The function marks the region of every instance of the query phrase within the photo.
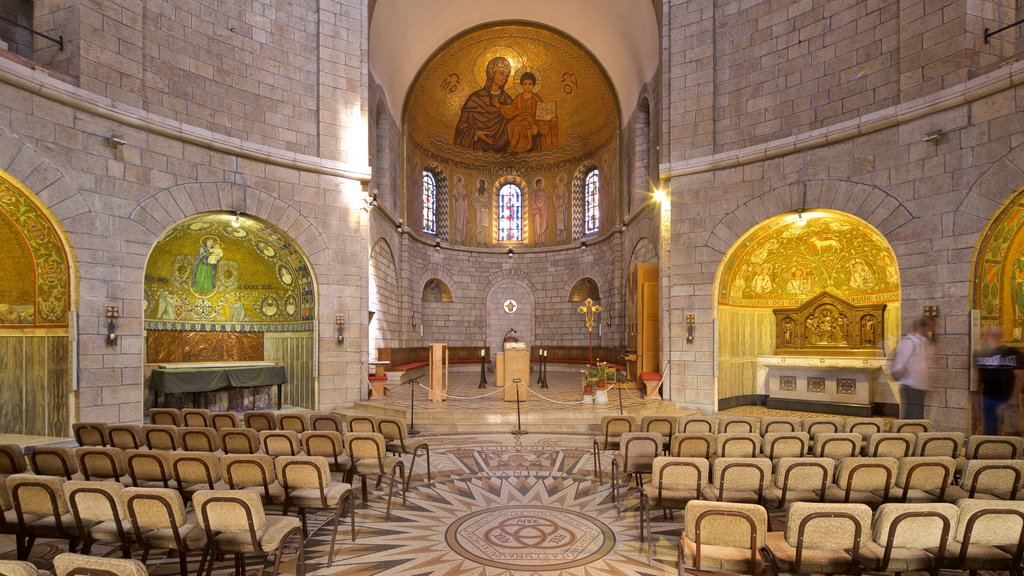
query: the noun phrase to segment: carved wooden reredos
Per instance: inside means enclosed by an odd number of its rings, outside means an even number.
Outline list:
[[[819,294],[798,307],[774,309],[776,332],[776,354],[831,354],[855,356],[879,356],[883,354],[881,346],[884,330],[883,321],[886,304],[880,303],[859,306],[851,304],[827,291]]]

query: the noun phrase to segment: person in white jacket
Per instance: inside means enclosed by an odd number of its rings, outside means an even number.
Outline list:
[[[900,392],[901,406],[900,417],[904,419],[924,419],[924,400],[929,387],[928,373],[929,335],[934,332],[935,320],[929,317],[920,317],[913,323],[913,331],[904,336],[897,345],[892,363],[891,374],[900,384]]]

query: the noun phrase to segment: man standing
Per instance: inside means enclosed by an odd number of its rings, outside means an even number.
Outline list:
[[[926,393],[929,388],[927,363],[928,357],[929,336],[935,329],[935,319],[928,317],[921,317],[914,321],[913,331],[902,338],[896,348],[891,371],[892,375],[900,384],[901,410],[901,419],[924,419],[924,402]]]
[[[1002,328],[998,326],[987,326],[982,329],[983,346],[976,359],[976,363],[979,385],[982,396],[983,422],[983,432],[986,436],[999,434],[999,411],[1003,406],[1018,407],[1022,380],[1024,376],[1024,356],[1018,349],[1002,344],[1003,334]]]

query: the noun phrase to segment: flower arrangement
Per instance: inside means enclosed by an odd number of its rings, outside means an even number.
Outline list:
[[[581,370],[584,387],[584,392],[587,393],[587,388],[596,389],[605,389],[607,376],[612,369],[605,363],[600,362],[593,365],[587,364],[585,368]]]

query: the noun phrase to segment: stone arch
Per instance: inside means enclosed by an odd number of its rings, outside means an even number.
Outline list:
[[[435,278],[439,279],[452,289],[452,296],[456,301],[469,297],[461,293],[462,284],[456,282],[455,277],[451,269],[442,264],[432,263],[419,275],[416,282],[416,286],[422,288],[430,279]]]
[[[571,228],[572,236],[569,241],[588,235],[585,231],[585,181],[588,174],[594,170],[602,170],[594,161],[588,161],[580,166],[573,174],[571,182]],[[601,187],[605,182],[603,174],[599,179]],[[599,195],[599,200],[604,197],[604,190],[600,190]],[[600,227],[597,232],[592,232],[588,234],[600,233]]]
[[[644,196],[650,191],[652,138],[651,113],[649,94],[645,88],[640,97],[635,120],[632,171],[633,169],[633,185],[629,187],[626,200],[626,210],[629,214],[634,207],[643,205]]]
[[[993,218],[1024,184],[1024,144],[1014,147],[994,162],[974,181],[954,212],[953,225],[953,233],[957,235],[964,234],[977,234],[983,231]]]
[[[391,136],[391,128],[388,109],[383,98],[379,98],[376,103],[374,119],[374,161],[373,172],[376,192],[379,202],[385,201],[389,196],[391,174],[390,168],[391,156],[390,150]]]
[[[1012,193],[991,217],[976,240],[972,261],[972,272],[969,282],[969,297],[970,307],[979,311],[981,325],[986,326],[1002,327],[1005,339],[1018,343],[1024,341],[1024,301],[1021,297],[1021,283],[1017,280],[1024,271],[1024,228],[1021,224],[1021,218],[1024,213],[1024,187],[1020,187]]]
[[[641,237],[636,241],[630,254],[628,265],[630,271],[634,265],[642,263],[653,263],[658,261],[657,246],[646,237]]]
[[[498,283],[510,280],[518,281],[526,286],[532,293],[536,293],[537,288],[530,275],[519,269],[506,269],[496,272],[488,277],[487,283],[484,292],[485,295],[490,294]]]
[[[485,341],[491,349],[492,354],[502,349],[502,339],[510,327],[516,330],[515,336],[529,345],[534,344],[536,332],[536,292],[532,282],[519,275],[501,275],[501,278],[489,284],[485,298]],[[516,300],[518,306],[515,313],[509,314],[503,311],[502,303],[509,298]]]
[[[369,310],[376,312],[370,324],[370,348],[390,347],[399,345],[401,337],[401,287],[399,274],[393,251],[387,240],[382,237],[376,240],[371,248],[369,262]]]
[[[610,295],[610,286],[606,285],[602,285],[602,280],[606,280],[607,273],[603,273],[592,262],[586,262],[578,265],[569,270],[566,275],[566,280],[563,282],[560,294],[567,295],[578,282],[584,278],[588,277],[595,280],[601,293],[606,295]]]

